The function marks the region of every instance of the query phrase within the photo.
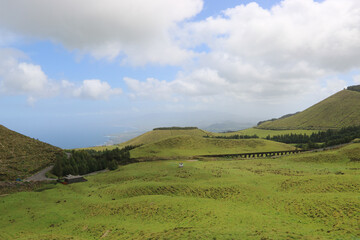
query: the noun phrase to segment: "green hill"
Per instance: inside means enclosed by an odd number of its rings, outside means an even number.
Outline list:
[[[142,157],[174,157],[202,155],[217,154],[231,154],[242,153],[257,152],[294,150],[294,147],[281,143],[259,139],[224,139],[206,138],[195,136],[184,136],[177,136],[165,139],[136,148],[131,151],[131,157],[137,158]]]
[[[336,129],[351,126],[360,125],[360,92],[351,90],[343,90],[318,103],[302,112],[296,114],[289,117],[272,121],[268,121],[261,124],[256,128],[265,129],[283,130],[288,129],[316,129],[320,130],[329,129]]]
[[[123,143],[109,146],[103,146],[99,147],[87,148],[88,149],[100,150],[109,149],[113,149],[117,147],[120,148],[131,145],[133,146],[150,144],[153,143],[172,137],[181,136],[193,136],[198,137],[209,136],[213,136],[214,134],[197,128],[185,129],[173,129],[169,130],[165,128],[160,128],[145,133],[141,135]]]
[[[18,177],[22,178],[31,174],[39,170],[48,165],[55,160],[56,153],[60,152],[61,149],[31,138],[10,130],[0,124],[0,180],[13,180]]]

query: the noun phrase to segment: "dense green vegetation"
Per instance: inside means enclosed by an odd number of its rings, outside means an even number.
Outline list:
[[[105,169],[107,168],[111,170],[114,170],[118,168],[118,165],[124,165],[133,162],[130,158],[130,150],[134,149],[137,146],[128,146],[122,149],[117,148],[112,150],[97,151],[91,150],[85,150],[77,151],[73,150],[72,152],[68,154],[64,153],[58,156],[53,169],[52,168],[52,173],[58,177],[65,176],[69,174],[74,175],[82,175],[93,172]]]
[[[339,130],[334,130],[320,131],[317,133],[312,133],[311,135],[301,134],[293,134],[277,135],[273,136],[267,135],[266,139],[274,141],[281,142],[289,144],[290,143],[302,144],[297,146],[299,147],[308,149],[315,148],[319,148],[337,145],[351,142],[352,141],[357,138],[360,138],[360,126],[349,127],[343,128]]]
[[[192,136],[175,136],[177,137],[167,138],[163,140],[149,144],[144,145],[135,149],[131,150],[131,157],[134,158],[155,159],[160,157],[164,159],[173,158],[179,158],[190,157],[198,155],[225,154],[247,153],[252,152],[279,151],[294,150],[295,147],[285,144],[263,139],[226,139],[208,138]]]
[[[194,130],[199,128],[196,127],[162,127],[158,128],[154,128],[153,130],[155,131],[156,130]]]
[[[345,127],[360,125],[360,92],[349,90],[343,90],[318,103],[302,112],[286,118],[260,124],[257,128],[266,129],[313,129],[317,130],[338,129]]]
[[[232,135],[226,135],[220,136],[222,135],[216,136],[203,136],[206,138],[210,138],[227,139],[254,139],[259,138],[256,134],[252,135],[243,135],[236,134]]]
[[[360,238],[360,183],[360,144],[352,144],[344,148],[316,153],[306,153],[273,159],[260,159],[224,161],[184,161],[184,168],[178,168],[179,161],[163,161],[138,163],[120,166],[117,170],[87,177],[87,182],[68,185],[57,184],[45,186],[36,192],[23,192],[0,197],[0,239],[12,240],[51,239],[75,239],[79,240],[98,239],[251,239],[315,239],[319,240],[338,239],[351,240]]]
[[[348,90],[360,92],[360,85],[356,85],[352,86],[350,86],[346,89]]]
[[[57,154],[61,153],[61,149],[58,148],[10,130],[0,124],[0,180],[14,180],[17,178],[24,178],[43,168],[54,162]]]

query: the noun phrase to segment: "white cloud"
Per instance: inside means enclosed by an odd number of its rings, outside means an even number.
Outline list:
[[[35,0],[22,0],[12,1],[0,0],[0,31],[41,39],[49,39],[79,53],[89,53],[98,59],[103,58],[114,59],[120,56],[124,56],[123,62],[137,65],[150,64],[169,64],[183,67],[176,78],[160,80],[151,78],[141,81],[130,78],[123,78],[133,97],[177,101],[188,99],[207,102],[213,99],[224,100],[280,102],[286,99],[318,93],[319,89],[323,92],[331,92],[344,84],[339,78],[341,74],[360,69],[360,0],[325,0],[320,2],[312,0],[284,0],[271,9],[264,9],[255,3],[241,5],[225,10],[218,16],[210,17],[204,21],[194,22],[188,20],[202,9],[203,0],[161,0],[147,1],[143,0],[125,1],[108,0],[100,1],[93,0],[57,1]],[[106,99],[111,96],[119,94],[121,90],[111,88],[108,83],[97,80],[85,80],[81,86],[66,81],[58,85],[61,92],[64,88],[72,96],[91,99]],[[21,66],[19,61],[17,79],[21,80],[20,73],[34,76],[38,74],[37,82],[31,82],[32,91],[44,88],[49,81],[38,66],[29,64]],[[209,48],[201,53],[191,50],[205,45]],[[26,85],[21,85],[26,90],[30,91]],[[322,81],[328,80],[324,87]]]
[[[146,92],[154,92],[159,86],[174,95],[209,96],[231,96],[244,101],[272,101],[277,102],[298,96],[304,96],[311,93],[316,94],[321,88],[323,79],[329,79],[324,91],[333,93],[333,89],[341,90],[345,82],[337,80],[339,75],[354,70],[360,70],[360,0],[325,0],[321,2],[316,2],[312,0],[285,0],[269,10],[261,8],[258,4],[252,3],[225,10],[221,15],[198,22],[187,23],[178,36],[184,47],[193,48],[205,44],[210,50],[198,55],[195,61],[187,65],[185,73],[169,82],[162,81],[152,85],[150,81],[137,83],[138,88],[131,88],[137,95],[141,90],[142,84],[146,85]],[[147,95],[144,91],[141,95]]]
[[[178,47],[170,33],[175,28],[177,23],[196,15],[202,8],[203,0],[154,0],[150,1],[142,0],[123,1],[113,0],[66,0],[58,1],[36,0],[22,0],[14,1],[0,0],[0,27],[21,35],[50,40],[61,43],[70,49],[90,53],[97,58],[106,58],[113,59],[121,54],[127,54],[125,61],[135,64],[155,63],[160,64],[177,64],[189,59],[191,52]]]
[[[153,78],[149,78],[145,80],[147,81],[142,82],[138,80],[126,77],[125,76],[124,80],[128,87],[132,92],[130,95],[130,97],[134,98],[138,97],[143,98],[149,98],[157,100],[177,100],[171,96],[175,93],[174,92],[172,88],[172,84],[165,81],[161,81]]]
[[[344,89],[348,86],[347,85],[345,81],[341,79],[330,79],[325,82],[326,85],[320,90],[322,94],[322,95],[326,96],[326,97]]]
[[[41,66],[21,61],[21,60],[25,58],[24,54],[18,51],[11,49],[0,49],[0,90],[3,94],[24,95],[30,96],[32,98],[28,102],[32,104],[35,100],[36,97],[45,97],[52,96],[56,94],[58,90],[56,84],[49,80],[45,73],[42,71]]]
[[[355,84],[359,84],[360,86],[360,75],[357,75],[353,77],[353,81]]]
[[[108,99],[112,96],[121,94],[121,89],[117,88],[113,88],[106,82],[95,79],[96,80],[84,80],[81,86],[77,87],[75,83],[64,80],[60,82],[54,80],[50,80],[47,75],[43,71],[41,66],[23,61],[27,57],[22,52],[12,49],[0,49],[0,94],[5,95],[23,95],[28,97],[27,100],[28,104],[32,106],[40,98],[49,98],[65,94],[71,97],[99,100],[104,100]]]
[[[117,95],[121,94],[122,93],[121,89],[117,88],[111,88],[111,87],[107,82],[103,82],[97,79],[94,79],[90,80],[84,80],[79,88],[75,88],[72,92],[73,92],[73,96],[78,97],[80,97],[85,99],[102,100],[106,100],[110,98],[110,96]]]

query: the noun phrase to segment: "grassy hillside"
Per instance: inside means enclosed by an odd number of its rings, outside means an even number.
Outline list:
[[[345,148],[326,152],[301,154],[274,159],[255,159],[249,160],[184,162],[184,168],[177,168],[178,161],[146,162],[122,166],[118,170],[89,177],[87,182],[70,185],[50,185],[42,191],[17,193],[0,198],[0,239],[75,239],[79,240],[92,239],[254,239],[315,239],[319,240],[338,239],[360,239],[360,184],[360,144],[353,144]]]
[[[281,143],[259,139],[216,139],[191,136],[178,136],[169,138],[153,143],[142,146],[131,150],[131,157],[137,158],[140,157],[168,157],[191,156],[199,155],[220,154],[230,154],[252,152],[278,151],[287,150],[293,150],[295,147]]]
[[[117,147],[121,148],[130,145],[136,146],[137,145],[142,145],[149,144],[163,140],[171,137],[182,136],[197,136],[195,137],[211,136],[214,134],[200,129],[191,129],[189,130],[152,130],[130,140],[120,144],[109,146],[97,147],[89,148],[87,149],[101,150],[108,149],[112,149]]]
[[[222,133],[214,133],[214,135],[218,136],[222,136],[241,135],[249,135],[251,136],[256,134],[259,138],[265,138],[270,135],[270,137],[277,135],[294,134],[305,134],[310,135],[315,132],[318,132],[318,130],[299,130],[301,129],[295,130],[274,130],[264,129],[252,128],[248,128],[250,129],[246,129],[234,132]]]
[[[48,165],[55,160],[55,156],[61,149],[31,138],[10,130],[0,124],[0,180],[16,179],[18,177],[22,178],[31,174],[39,170]]]
[[[348,90],[344,90],[337,93],[302,112],[287,118],[266,122],[258,126],[258,128],[265,129],[329,129],[360,125],[360,92]]]

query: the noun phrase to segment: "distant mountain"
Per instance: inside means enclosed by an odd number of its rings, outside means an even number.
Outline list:
[[[317,129],[321,130],[326,129],[337,129],[342,127],[355,126],[360,125],[360,86],[352,86],[345,90],[341,91],[316,104],[300,113],[284,118],[272,121],[266,121],[257,126],[257,128],[264,129],[273,129],[277,130],[286,129]]]
[[[45,167],[55,161],[56,154],[60,152],[61,149],[48,144],[23,135],[8,129],[0,124],[0,180],[14,180],[17,178],[23,178]]]

